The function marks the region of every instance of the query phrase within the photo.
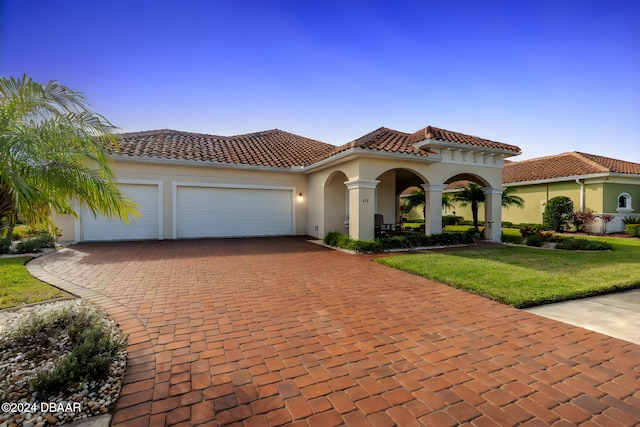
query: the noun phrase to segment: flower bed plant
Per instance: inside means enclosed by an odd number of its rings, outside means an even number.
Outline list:
[[[342,233],[336,232],[330,232],[325,237],[323,241],[326,245],[338,248],[354,251],[360,253],[377,253],[391,250],[416,248],[421,247],[446,246],[469,244],[473,243],[473,238],[467,234],[455,233],[446,233],[426,236],[428,235],[417,234],[396,236],[370,240],[365,241],[352,239],[348,236]]]

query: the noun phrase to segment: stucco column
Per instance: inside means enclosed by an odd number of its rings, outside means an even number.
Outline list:
[[[442,184],[422,184],[425,194],[425,235],[442,234],[442,192],[445,186]]]
[[[348,190],[349,214],[349,235],[352,239],[369,240],[374,238],[375,195],[375,191],[377,184],[381,181],[375,180],[357,180],[345,182]]]
[[[503,188],[496,188],[486,187],[482,189],[485,193],[485,226],[484,231],[485,239],[496,242],[501,242],[501,226],[502,200]]]

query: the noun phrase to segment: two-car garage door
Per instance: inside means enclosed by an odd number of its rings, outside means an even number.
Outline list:
[[[293,214],[293,190],[277,188],[216,187],[176,184],[174,188],[172,238],[237,237],[291,235],[294,229]],[[84,212],[81,220],[82,240],[87,241],[133,240],[162,239],[162,225],[163,219],[161,197],[161,184],[139,184],[121,183],[119,186],[123,194],[137,204],[140,216],[128,223],[99,216],[95,218],[90,212]]]
[[[291,235],[293,230],[293,219],[292,215],[293,193],[290,189],[211,187],[191,186],[177,186],[176,194],[175,225],[177,238],[230,237]]]

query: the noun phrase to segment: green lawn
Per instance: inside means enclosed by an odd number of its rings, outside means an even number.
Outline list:
[[[640,239],[605,238],[601,237],[593,239],[610,242],[614,247],[613,251],[582,252],[507,246],[489,249],[467,249],[437,253],[404,255],[377,259],[380,263],[417,274],[521,308],[626,289],[640,287]]]
[[[30,258],[28,257],[19,257],[17,258],[0,258],[0,309],[8,308],[51,299],[61,297],[70,295],[33,277],[26,269],[25,264]]]

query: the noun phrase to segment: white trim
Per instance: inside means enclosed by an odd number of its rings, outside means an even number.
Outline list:
[[[239,189],[256,189],[290,191],[291,193],[291,235],[296,235],[296,187],[288,186],[276,186],[260,185],[238,184],[209,183],[197,182],[188,182],[174,181],[172,184],[172,239],[177,239],[177,207],[177,203],[178,199],[177,195],[178,187],[195,187],[216,188]]]
[[[582,179],[599,178],[609,176],[609,174],[594,174],[590,175],[576,175],[564,177],[549,178],[545,179],[537,180],[526,181],[516,182],[503,183],[503,186],[507,187],[512,186],[532,185],[552,183],[560,182],[573,181],[575,182],[576,179]]]
[[[351,180],[353,181],[348,181],[343,183],[347,186],[348,190],[359,188],[361,188],[376,189],[378,184],[382,181],[376,180]]]
[[[128,179],[117,179],[116,184],[133,185],[145,185],[156,186],[158,190],[158,205],[156,213],[158,217],[158,240],[164,240],[163,231],[164,214],[163,209],[163,182],[160,180],[150,180]],[[79,206],[78,209],[79,215],[74,222],[74,233],[77,241],[84,241],[84,237],[83,216],[86,211],[83,207]]]
[[[512,186],[531,185],[553,183],[559,182],[574,181],[578,179],[586,180],[589,179],[593,181],[585,182],[586,185],[604,183],[627,184],[633,184],[637,185],[640,181],[640,175],[626,174],[604,172],[604,173],[581,175],[575,175],[564,177],[559,177],[528,181],[504,183],[503,186]]]
[[[348,160],[349,156],[357,156],[363,158],[373,158],[394,159],[422,163],[433,163],[440,162],[443,157],[439,154],[430,154],[427,156],[419,156],[409,153],[398,153],[368,149],[364,149],[359,147],[354,147],[341,152],[308,166],[302,168],[303,172],[310,172],[311,170],[326,167],[333,166]]]
[[[469,151],[481,154],[500,154],[511,157],[522,153],[519,151],[515,151],[504,148],[499,148],[487,147],[476,145],[457,142],[437,140],[438,139],[425,139],[413,144],[416,149],[430,148],[461,149],[467,151]]]

